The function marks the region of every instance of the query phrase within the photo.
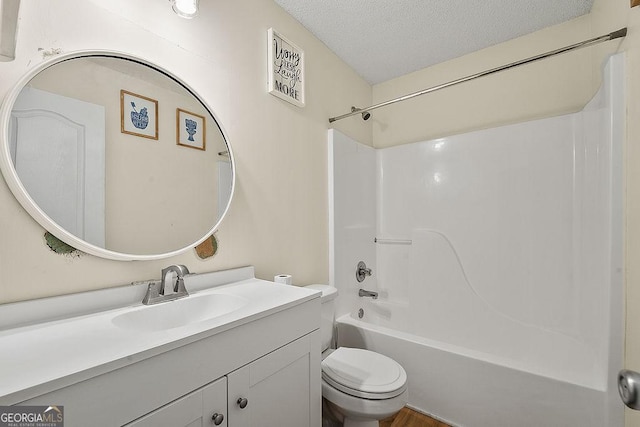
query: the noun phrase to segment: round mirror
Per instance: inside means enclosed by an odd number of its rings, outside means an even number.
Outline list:
[[[0,128],[2,132],[0,163],[5,180],[20,203],[44,228],[66,243],[82,251],[109,259],[132,260],[158,259],[176,255],[199,244],[215,231],[227,210],[233,194],[234,174],[233,156],[225,134],[209,107],[189,86],[162,68],[126,54],[105,52],[81,52],[57,56],[26,75],[7,96],[0,111]]]

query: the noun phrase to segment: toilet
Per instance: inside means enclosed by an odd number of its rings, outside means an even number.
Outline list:
[[[334,300],[337,296],[337,289],[327,285],[310,285],[306,288],[321,291],[321,324],[320,328],[322,345],[322,386],[323,406],[339,421],[346,427],[378,427],[380,420],[394,415],[404,407],[408,399],[406,371],[393,359],[372,351],[354,348],[341,347],[334,350],[330,349],[333,333],[335,310]]]

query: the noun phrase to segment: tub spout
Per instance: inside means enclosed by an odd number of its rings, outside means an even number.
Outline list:
[[[358,295],[360,296],[358,297],[370,297],[373,299],[377,299],[378,297],[378,293],[373,291],[369,291],[364,289],[359,289]]]

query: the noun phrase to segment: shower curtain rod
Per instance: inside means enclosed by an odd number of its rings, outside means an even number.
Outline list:
[[[505,65],[481,72],[426,89],[383,102],[364,108],[352,108],[351,112],[338,116],[329,118],[329,123],[348,117],[366,112],[429,93],[465,82],[529,63],[584,47],[594,45],[603,42],[625,37],[627,33],[626,27],[617,31],[567,46]]]

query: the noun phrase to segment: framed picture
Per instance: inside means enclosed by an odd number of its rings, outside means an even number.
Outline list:
[[[177,108],[176,111],[176,117],[177,123],[176,127],[177,143],[179,145],[202,150],[206,150],[206,122],[205,117],[188,111]]]
[[[640,0],[631,0],[631,7],[633,7],[640,6]]]
[[[304,83],[305,79],[304,72],[304,51],[297,46],[278,33],[272,27],[268,31],[268,92],[275,96],[300,107],[304,107],[305,103],[305,98]]]
[[[158,102],[150,98],[124,90],[120,90],[121,121],[121,132],[124,133],[152,139],[158,140]]]

